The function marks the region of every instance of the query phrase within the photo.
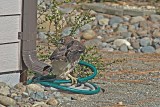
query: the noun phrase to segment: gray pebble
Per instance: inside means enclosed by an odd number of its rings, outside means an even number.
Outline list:
[[[115,23],[119,23],[118,24],[124,21],[123,20],[121,17],[115,16],[111,18],[109,22],[109,26],[110,24],[111,26]]]
[[[127,45],[123,44],[125,45],[121,45],[120,47],[120,51],[124,52],[128,52],[128,48]]]
[[[86,24],[79,29],[82,31],[91,30],[92,26],[90,24]]]
[[[150,46],[152,43],[151,39],[147,37],[140,39],[140,45],[143,46]]]
[[[155,48],[151,46],[144,46],[146,47],[142,47],[141,50],[143,53],[154,53],[155,52]]]
[[[160,21],[160,15],[158,15],[154,14],[150,16],[151,21],[156,22]]]

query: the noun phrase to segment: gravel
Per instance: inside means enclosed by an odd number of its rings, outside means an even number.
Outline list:
[[[160,73],[159,68],[160,64],[158,62],[160,57],[155,54],[156,55],[146,54],[135,54],[131,53],[131,54],[126,53],[124,54],[117,52],[104,52],[100,54],[102,54],[106,61],[106,70],[103,72],[101,72],[103,76],[102,77],[100,76],[93,80],[92,82],[96,83],[97,84],[104,90],[106,91],[102,91],[99,93],[95,95],[90,95],[88,99],[86,101],[82,101],[68,102],[68,105],[62,104],[62,107],[159,107],[160,105],[160,89],[159,91],[160,85],[160,78],[159,80]]]

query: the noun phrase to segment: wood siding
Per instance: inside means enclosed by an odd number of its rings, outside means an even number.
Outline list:
[[[17,14],[21,14],[21,1],[23,0],[0,0],[0,15],[10,15]]]
[[[4,82],[8,84],[13,86],[20,82],[20,70],[22,70],[22,66],[21,49],[21,42],[18,38],[18,32],[21,32],[22,28],[22,19],[21,21],[22,13],[22,4],[23,0],[0,0],[0,82]],[[16,74],[15,72],[16,70]]]
[[[21,53],[20,46],[20,40],[18,38],[18,32],[21,32],[21,26],[22,22],[21,20],[22,4],[22,0],[0,0],[0,73],[5,72],[16,71],[21,69],[21,64],[20,51]]]
[[[0,45],[0,72],[14,71],[19,70],[20,70],[20,59],[21,61],[20,56],[20,43],[12,43],[14,44],[10,44]]]
[[[20,15],[15,15],[17,16],[6,16],[0,17],[0,44],[3,43],[15,42],[19,41],[18,38],[18,32],[22,31],[21,30],[20,27],[21,29]]]
[[[10,74],[6,74],[0,75],[0,81],[3,82],[4,82],[11,86],[15,86],[18,82],[19,84],[20,77],[20,73],[8,73]]]

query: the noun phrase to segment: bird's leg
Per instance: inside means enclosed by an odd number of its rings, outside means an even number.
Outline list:
[[[73,75],[67,74],[67,75],[71,80],[72,85],[73,84],[77,84],[77,78],[72,76]]]
[[[74,70],[75,66],[73,67],[72,68],[67,70],[67,72],[65,72],[64,76],[65,74],[65,76],[70,78],[71,79],[71,83],[74,84],[74,83],[77,84],[77,78],[76,78],[71,75],[70,76],[70,72],[72,72]]]

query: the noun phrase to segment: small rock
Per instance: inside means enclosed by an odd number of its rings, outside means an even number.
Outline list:
[[[87,30],[91,30],[92,26],[89,24],[85,24],[85,25],[80,28],[80,29],[82,32]]]
[[[41,41],[46,42],[48,42],[47,37],[47,35],[53,35],[55,33],[53,31],[49,32],[41,31],[40,33],[40,30],[37,34],[37,38]]]
[[[152,40],[150,38],[146,37],[141,39],[140,40],[140,45],[143,46],[148,46],[152,45]]]
[[[102,49],[105,51],[112,52],[115,50],[113,48],[107,47]]]
[[[13,97],[14,99],[15,100],[19,102],[23,101],[22,100],[22,96],[20,95]]]
[[[100,40],[104,38],[101,36],[97,36],[97,39],[101,39]]]
[[[135,30],[137,30],[141,27],[139,27],[139,23],[134,23],[133,25],[135,28]]]
[[[92,39],[96,37],[96,33],[92,30],[89,30],[85,31],[82,35],[83,38],[87,40],[88,40]]]
[[[87,47],[91,47],[96,46],[97,47],[103,43],[98,39],[92,39],[87,41],[83,44]]]
[[[149,31],[146,30],[138,30],[137,32],[138,36],[143,37],[144,37],[148,36],[147,32]]]
[[[160,21],[160,15],[152,14],[151,17],[150,15],[151,21],[156,22]]]
[[[133,25],[129,25],[128,27],[128,31],[133,31],[137,28]]]
[[[139,40],[135,39],[131,39],[131,46],[135,49],[139,49],[140,47],[140,45]]]
[[[108,44],[104,42],[102,44],[101,42],[101,46],[102,48],[106,48]]]
[[[11,98],[6,96],[0,95],[0,104],[7,106],[12,106],[16,105],[16,101],[15,100]]]
[[[118,47],[122,46],[124,43],[125,45],[130,47],[131,46],[130,42],[129,42],[125,39],[118,39],[114,40],[114,43],[113,44]]]
[[[0,104],[0,107],[7,107],[5,106]]]
[[[13,93],[9,96],[13,98],[17,96],[17,94],[15,93]]]
[[[48,33],[44,32],[38,32],[37,37],[39,39],[42,41],[47,42],[47,35],[46,34]]]
[[[34,99],[35,100],[40,101],[44,99],[45,99],[45,95],[44,92],[34,92],[30,94],[30,98]]]
[[[145,18],[141,16],[135,16],[137,17],[132,17],[130,21],[131,24],[133,24],[143,21],[145,21]]]
[[[7,84],[3,82],[0,82],[0,86],[3,86],[1,87],[6,86],[7,86]]]
[[[142,47],[141,50],[143,53],[154,53],[155,52],[155,48],[151,46],[144,46],[146,47]]]
[[[132,34],[131,32],[122,32],[120,35],[124,38],[130,38]]]
[[[0,94],[3,95],[9,95],[10,93],[10,88],[6,83],[0,82]]]
[[[48,5],[49,7],[48,3],[42,3],[42,0],[38,0],[37,4],[38,3],[39,6],[41,3],[41,8],[42,6],[45,10],[47,7]]]
[[[62,36],[69,36],[71,34],[72,28],[73,27],[66,27],[62,32]],[[74,33],[73,36],[74,34],[74,36],[79,34],[80,32],[78,28]]]
[[[123,16],[124,21],[127,22],[129,21],[131,17],[129,16]]]
[[[19,83],[14,86],[14,87],[20,91],[20,93],[22,93],[26,91],[26,87],[27,86],[23,85],[23,83]]]
[[[152,10],[152,9],[155,10],[156,9],[155,6],[146,6],[147,9]]]
[[[137,33],[133,31],[131,35],[131,37],[135,38],[139,38]]]
[[[60,92],[55,92],[53,93],[55,97],[61,97],[62,96]]]
[[[17,106],[14,107],[33,107],[33,105],[32,104],[28,102],[29,103],[23,102],[17,102]]]
[[[36,102],[31,106],[34,107],[49,107],[49,105],[48,105],[44,102]]]
[[[13,87],[10,89],[10,93],[13,94],[11,93],[21,94],[19,90]]]
[[[73,14],[69,19],[68,17],[67,22],[70,21],[69,23],[75,23],[77,15],[78,15],[82,14],[76,10],[74,10]]]
[[[111,29],[107,29],[106,32],[109,33],[113,33],[114,31],[114,30],[110,28]]]
[[[106,35],[106,30],[100,29],[97,31],[97,35]]]
[[[160,37],[160,32],[157,28],[155,31],[154,29],[153,36],[154,37]]]
[[[56,106],[58,103],[58,101],[54,98],[50,98],[47,102],[48,105]]]
[[[70,27],[65,28],[62,32],[62,36],[67,36],[71,34],[71,32],[72,28]]]
[[[153,45],[152,45],[155,49],[159,49],[160,48],[160,44],[158,43],[153,43]]]
[[[155,38],[153,41],[153,43],[152,43],[155,49],[156,49],[160,48],[160,39],[159,38]]]
[[[160,53],[160,48],[158,48],[157,50],[156,48],[156,53]]]
[[[144,29],[147,29],[148,27],[148,25],[146,21],[141,21],[139,24],[140,27]]]
[[[124,44],[120,46],[120,51],[124,52],[128,52],[128,48],[127,45]]]
[[[44,88],[39,84],[30,84],[26,86],[28,90],[34,91],[37,92],[44,92]]]
[[[63,97],[63,100],[66,101],[71,101],[72,99],[72,97],[68,96],[67,97]]]
[[[49,90],[57,91],[59,89],[52,87],[50,87]]]
[[[94,11],[95,10],[90,10],[90,15],[96,15],[98,13]]]
[[[127,31],[128,27],[125,25],[119,25],[117,29],[118,32],[127,32],[128,30]]]
[[[118,102],[118,105],[123,105],[123,102]]]
[[[99,21],[99,20],[104,18],[105,17],[101,14],[97,14],[96,17],[97,20]]]
[[[98,21],[97,20],[93,20],[95,21],[92,21],[91,25],[93,26],[91,27],[96,27],[98,25]]]
[[[109,20],[109,25],[111,25],[111,27],[114,23],[118,23],[118,24],[124,21],[123,20],[121,17],[115,16],[113,17]]]
[[[108,25],[109,19],[107,18],[103,18],[98,21],[99,25],[105,26]]]
[[[114,23],[113,25],[112,23],[112,28],[114,29],[118,27],[118,23]]]
[[[72,12],[73,10],[73,8],[58,8],[58,11],[59,9],[62,13],[67,14]]]
[[[23,92],[22,95],[22,96],[27,97],[29,97],[29,94],[27,92]]]
[[[160,23],[153,23],[155,24],[152,23],[148,25],[152,25],[150,27],[154,29],[159,29],[160,27]]]
[[[121,36],[116,36],[110,37],[107,35],[103,35],[103,37],[102,41],[108,43],[112,42],[117,39],[123,39],[123,37]]]

